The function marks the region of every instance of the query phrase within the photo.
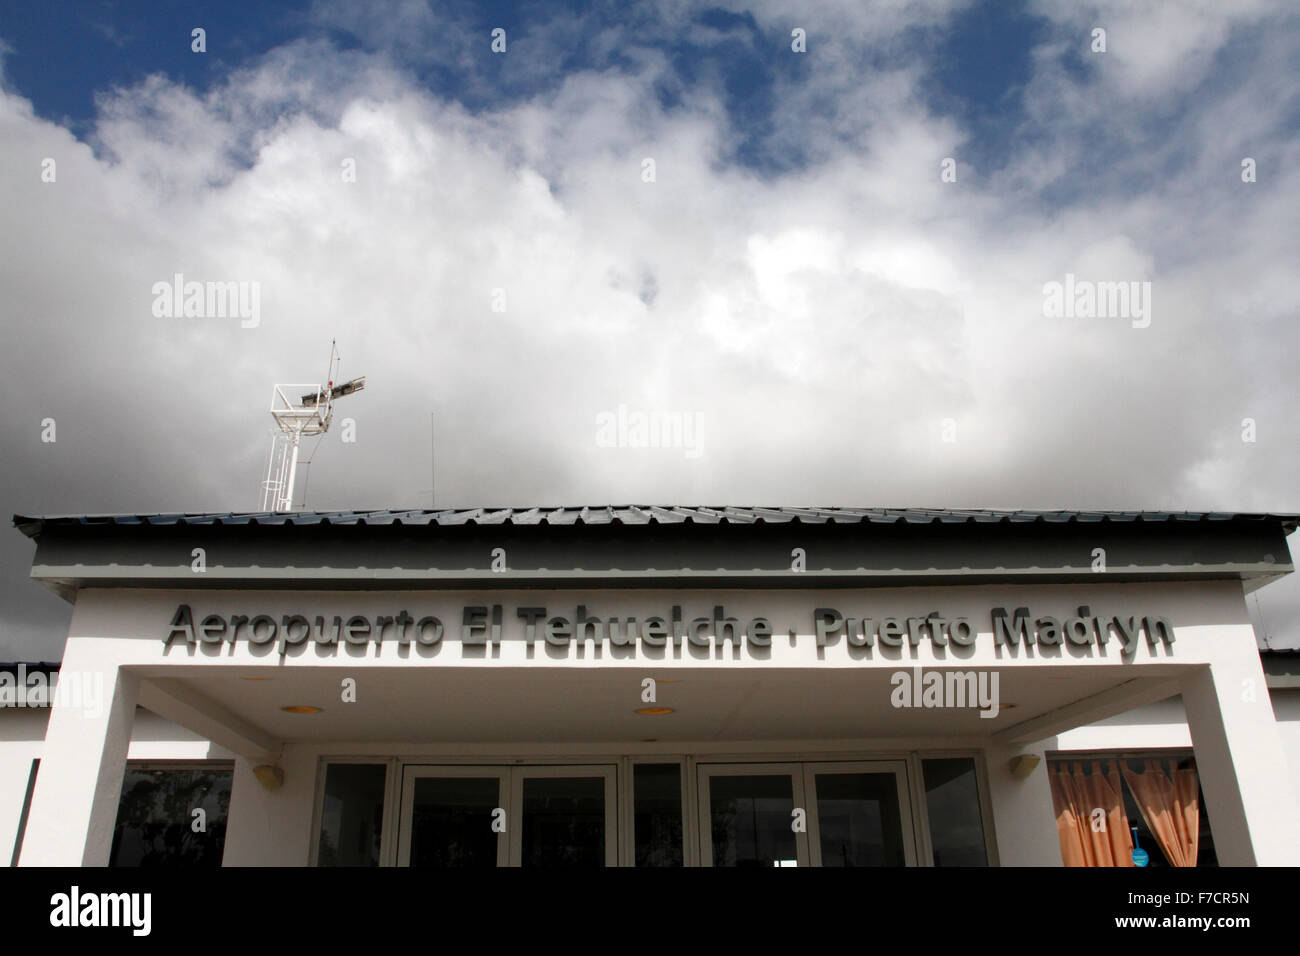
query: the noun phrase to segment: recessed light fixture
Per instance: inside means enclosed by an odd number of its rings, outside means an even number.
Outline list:
[[[287,713],[296,714],[316,714],[321,712],[323,708],[307,705],[292,705],[282,707],[281,710]]]
[[[662,707],[648,707],[635,710],[634,712],[639,715],[656,716],[671,714],[676,711],[672,708]]]

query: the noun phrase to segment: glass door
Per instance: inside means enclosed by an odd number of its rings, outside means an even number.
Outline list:
[[[709,866],[746,867],[788,867],[809,865],[806,815],[795,812],[804,809],[802,769],[799,764],[725,764],[698,767],[699,792],[701,865]]]
[[[850,867],[913,866],[917,863],[906,783],[906,769],[904,761],[874,762],[804,764],[805,796],[810,836],[810,861],[813,866]]]
[[[508,816],[507,811],[509,767],[449,767],[409,766],[404,770],[402,799],[403,815],[399,834],[398,865],[458,868],[488,868],[506,865],[508,849]]]
[[[398,865],[455,868],[478,868],[504,866],[588,867],[617,865],[616,767],[609,765],[590,766],[408,766],[404,769],[398,847]]]
[[[615,766],[535,766],[514,768],[512,774],[512,834],[510,842],[510,865],[526,867],[596,867],[617,865]]]
[[[698,771],[701,865],[708,866],[767,867],[802,866],[916,866],[915,839],[909,803],[905,761],[859,762],[740,764],[699,765]]]

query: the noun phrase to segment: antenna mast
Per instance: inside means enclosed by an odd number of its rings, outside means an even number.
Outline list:
[[[293,510],[293,498],[302,437],[327,433],[332,421],[333,405],[335,400],[361,390],[365,387],[364,375],[339,385],[334,384],[341,359],[337,354],[336,341],[332,340],[326,384],[278,384],[274,386],[270,411],[279,430],[273,437],[266,478],[262,481],[263,490],[262,511],[287,512]],[[288,397],[305,389],[309,389],[296,403]]]

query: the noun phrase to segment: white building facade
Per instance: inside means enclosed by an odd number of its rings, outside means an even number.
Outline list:
[[[149,853],[135,783],[170,770],[226,773],[220,799],[195,797],[179,824],[220,822],[223,865],[567,865],[1131,865],[1134,849],[1176,866],[1300,864],[1300,684],[1288,655],[1260,655],[1245,595],[1293,568],[1285,540],[1297,519],[1284,515],[631,507],[14,519],[37,544],[32,576],[75,603],[53,705],[0,711],[0,858],[24,865],[118,865]]]

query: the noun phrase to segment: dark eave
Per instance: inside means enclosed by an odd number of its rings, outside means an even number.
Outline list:
[[[594,506],[513,508],[487,507],[461,509],[363,510],[273,513],[172,513],[36,516],[14,515],[14,525],[30,537],[37,537],[46,527],[115,525],[120,526],[264,526],[268,527],[355,526],[451,527],[464,525],[569,526],[716,524],[934,524],[1130,524],[1209,523],[1247,521],[1280,524],[1288,535],[1300,524],[1300,515],[1281,513],[947,509],[911,508],[602,505]]]
[[[81,587],[348,589],[561,588],[619,587],[662,588],[832,588],[1019,583],[1096,583],[1095,555],[1104,552],[1107,582],[1240,579],[1248,591],[1293,569],[1285,536],[1297,526],[1297,516],[1283,514],[815,508],[607,506],[570,508],[347,511],[276,514],[193,514],[15,517],[15,524],[37,542],[32,576],[71,601]],[[194,548],[204,551],[205,571],[191,569]],[[496,549],[504,551],[505,569],[492,567]]]

